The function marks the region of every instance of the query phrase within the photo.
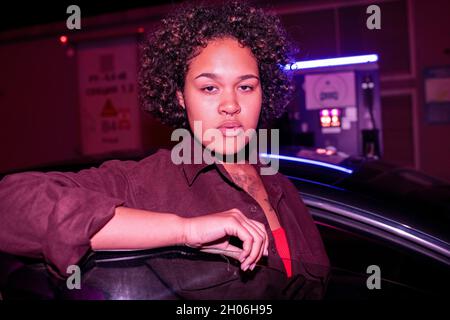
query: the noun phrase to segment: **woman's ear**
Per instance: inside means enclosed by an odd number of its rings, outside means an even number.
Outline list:
[[[179,90],[176,90],[176,95],[179,103],[183,109],[185,109],[185,105],[183,93]]]

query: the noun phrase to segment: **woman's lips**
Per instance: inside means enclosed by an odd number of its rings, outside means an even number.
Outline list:
[[[224,136],[229,137],[233,137],[237,136],[243,132],[243,130],[242,126],[228,127],[222,126],[218,128],[221,131]]]

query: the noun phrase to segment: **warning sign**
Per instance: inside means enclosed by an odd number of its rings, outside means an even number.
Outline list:
[[[137,82],[137,45],[135,39],[126,38],[124,39],[86,44],[80,45],[78,55],[79,70],[82,147],[83,154],[88,155],[102,154],[110,152],[136,150],[141,147],[139,110],[136,86]]]

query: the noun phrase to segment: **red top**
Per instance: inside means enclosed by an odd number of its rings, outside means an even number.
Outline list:
[[[278,228],[272,231],[272,232],[277,250],[282,260],[287,273],[288,277],[291,277],[292,273],[291,257],[290,252],[289,246],[287,240],[286,234],[284,228],[280,227]]]

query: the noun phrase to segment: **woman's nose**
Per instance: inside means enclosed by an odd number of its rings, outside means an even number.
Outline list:
[[[221,114],[228,115],[232,115],[240,113],[241,109],[240,105],[239,104],[234,97],[229,97],[228,99],[224,99],[221,103],[219,107],[219,113]]]

